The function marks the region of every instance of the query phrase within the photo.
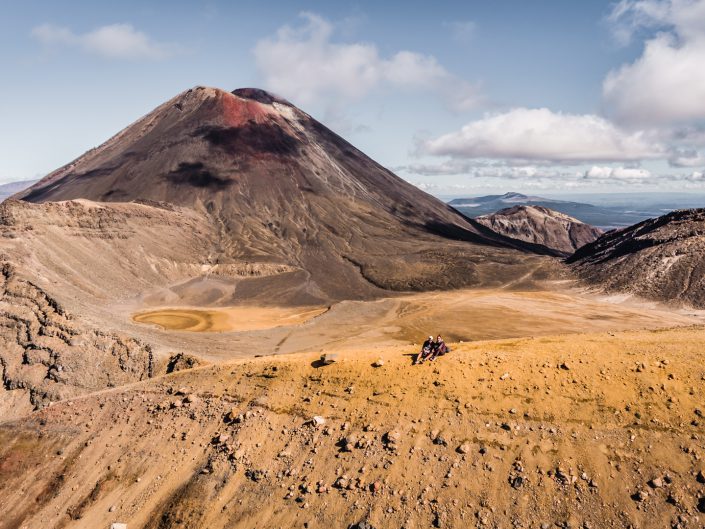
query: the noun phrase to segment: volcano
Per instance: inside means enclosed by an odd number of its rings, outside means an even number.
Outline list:
[[[217,233],[218,245],[208,258],[211,263],[263,263],[291,267],[276,300],[299,303],[316,299],[361,299],[377,296],[388,290],[423,290],[475,285],[501,285],[525,274],[535,263],[528,257],[551,250],[505,237],[473,221],[390,172],[304,112],[283,99],[259,89],[246,88],[228,92],[214,88],[196,87],[178,95],[96,148],[41,180],[15,198],[36,203],[83,199],[101,203],[126,202],[158,203],[193,209],[206,216]],[[238,295],[246,297],[257,293],[242,287]]]

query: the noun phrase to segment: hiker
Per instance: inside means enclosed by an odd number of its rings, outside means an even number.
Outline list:
[[[434,347],[434,343],[433,336],[429,336],[427,340],[423,344],[420,352],[417,356],[416,363],[423,363],[433,352]]]
[[[436,341],[433,343],[431,355],[428,361],[433,361],[439,356],[441,356],[449,352],[449,349],[445,343],[440,335],[438,335]]]

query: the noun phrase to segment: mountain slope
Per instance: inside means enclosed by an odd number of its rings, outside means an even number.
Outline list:
[[[588,282],[611,291],[632,293],[648,299],[685,304],[705,309],[705,209],[675,211],[655,219],[648,220],[626,229],[607,233],[594,242],[578,250],[568,261],[582,278]]]
[[[303,270],[307,276],[291,299],[345,299],[378,296],[381,290],[421,290],[479,284],[501,284],[526,273],[526,267],[512,271],[518,263],[513,251],[546,253],[545,249],[503,237],[466,218],[448,206],[394,175],[300,110],[285,101],[260,90],[242,89],[229,93],[218,89],[197,87],[180,94],[95,149],[46,177],[16,198],[32,202],[84,199],[101,202],[157,201],[196,209],[209,216],[220,235],[220,247],[215,250],[217,262],[262,262],[282,264]]]
[[[698,416],[705,384],[697,367],[705,361],[702,328],[560,336],[457,344],[451,353],[427,369],[412,365],[413,346],[350,351],[329,367],[315,368],[316,353],[261,358],[185,371],[55,405],[17,421],[0,423],[0,499],[4,507],[0,528],[107,528],[120,521],[131,529],[338,528],[500,528],[519,527],[624,528],[701,528],[702,419]],[[380,357],[386,364],[380,368],[370,367]]]
[[[557,211],[538,206],[527,206],[520,205],[503,209],[493,214],[476,217],[476,221],[501,234],[517,239],[542,245],[567,255],[571,255],[575,250],[596,239],[601,235],[603,231]]]

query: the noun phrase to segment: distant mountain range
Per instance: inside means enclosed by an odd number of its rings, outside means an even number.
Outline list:
[[[5,199],[30,187],[39,180],[27,180],[25,181],[19,181],[11,182],[4,184],[0,184],[0,202],[4,201]]]
[[[472,218],[493,213],[505,208],[520,205],[529,205],[547,208],[560,212],[575,218],[587,224],[606,230],[614,228],[630,226],[651,217],[657,216],[663,213],[649,210],[637,211],[619,206],[599,206],[580,202],[559,200],[536,196],[531,196],[514,192],[510,192],[505,194],[453,199],[448,203],[453,207],[465,215]]]

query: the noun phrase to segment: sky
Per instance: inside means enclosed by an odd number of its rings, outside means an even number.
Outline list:
[[[109,2],[0,0],[0,183],[41,177],[98,145],[164,101],[193,86],[203,85],[229,89],[251,86],[267,89],[291,101],[403,178],[436,195],[468,195],[512,191],[541,193],[705,191],[705,0],[535,1],[523,0],[465,1],[295,1],[243,2],[229,1]]]

